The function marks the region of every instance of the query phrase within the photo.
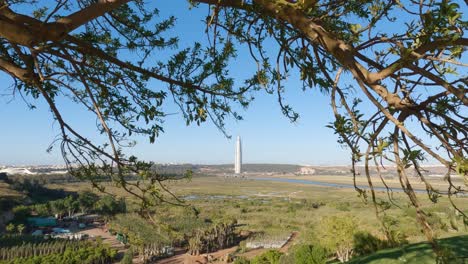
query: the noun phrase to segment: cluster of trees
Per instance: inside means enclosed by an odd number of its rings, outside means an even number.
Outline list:
[[[33,256],[37,256],[53,254],[60,254],[64,252],[67,247],[72,250],[76,250],[84,245],[83,242],[79,241],[66,240],[56,239],[45,241],[45,240],[26,242],[29,240],[26,238],[22,244],[13,246],[7,246],[3,245],[0,249],[0,260],[12,260],[18,258],[28,258]],[[17,236],[17,238],[22,239],[22,236]]]
[[[126,212],[126,203],[124,198],[116,198],[109,195],[99,196],[90,191],[84,191],[79,193],[79,195],[68,195],[66,198],[49,201],[45,203],[34,204],[29,206],[24,205],[20,205],[13,208],[14,218],[12,222],[18,224],[17,228],[25,222],[27,217],[34,215],[37,216],[46,216],[57,215],[59,219],[63,218],[65,216],[71,216],[78,211],[84,213],[98,213],[106,217],[110,217],[116,214]]]
[[[166,255],[165,248],[175,246],[188,246],[189,253],[195,255],[206,252],[212,252],[233,245],[236,241],[236,236],[235,229],[237,225],[237,221],[233,219],[226,219],[214,221],[205,221],[194,218],[187,214],[180,215],[172,221],[166,222],[164,215],[160,217],[155,216],[155,220],[160,224],[156,225],[148,220],[142,218],[136,214],[119,214],[114,217],[109,224],[111,230],[125,236],[127,242],[142,259],[144,261],[152,259],[155,257],[162,257]]]
[[[384,239],[379,238],[367,232],[360,231],[358,227],[357,220],[353,217],[349,215],[343,215],[341,216],[335,215],[333,216],[324,217],[316,228],[314,228],[314,236],[317,242],[317,245],[325,249],[328,253],[336,258],[343,263],[349,261],[353,256],[369,254],[381,249],[399,246],[408,242],[403,234],[398,231],[397,224],[395,221],[385,220],[386,226],[382,231],[387,234]]]
[[[203,229],[195,229],[188,239],[188,250],[189,254],[196,255],[206,252],[212,252],[226,247],[231,245],[235,242],[236,236],[235,229],[237,225],[237,220],[233,219],[227,219],[214,223],[208,227]]]
[[[117,251],[99,242],[60,240],[54,240],[50,241],[37,243],[29,243],[18,246],[10,247],[0,247],[0,264],[34,264],[38,263],[59,264],[65,263],[76,264],[86,263],[93,264],[99,264],[110,263],[115,258]]]
[[[138,253],[143,262],[151,259],[154,257],[160,257],[163,253],[163,249],[168,246],[171,246],[175,243],[169,230],[161,226],[157,226],[135,214],[118,214],[109,223],[110,230],[124,236],[127,244],[128,244],[133,248],[133,252]]]
[[[124,198],[116,198],[109,195],[99,196],[92,192],[88,191],[83,191],[77,196],[70,195],[65,198],[47,202],[47,203],[33,205],[31,209],[37,214],[42,216],[51,215],[49,214],[58,215],[59,219],[65,215],[70,216],[79,211],[83,213],[88,213],[93,212],[101,214],[105,216],[110,216],[127,211],[126,210],[126,203]]]
[[[17,232],[21,235],[25,229],[27,227],[23,224],[20,224],[16,225],[12,223],[9,223],[5,228],[5,229],[8,233],[12,234],[16,232]]]
[[[331,216],[323,218],[318,225],[314,227],[312,236],[313,244],[301,244],[293,246],[288,252],[288,254],[283,254],[276,250],[270,250],[256,257],[250,261],[242,257],[235,259],[234,263],[241,264],[265,264],[269,263],[284,264],[325,264],[331,259],[337,259],[340,263],[345,263],[355,256],[361,256],[370,254],[382,249],[396,247],[407,243],[406,238],[400,233],[395,230],[395,221],[386,220],[388,232],[392,234],[393,239],[380,238],[368,232],[359,230],[356,219],[348,215],[341,216]]]
[[[15,177],[10,176],[7,181],[12,189],[24,194],[34,202],[41,202],[49,200],[58,199],[62,198],[71,193],[69,193],[63,190],[59,189],[50,189],[45,186],[45,182],[37,177],[23,176],[13,176]]]

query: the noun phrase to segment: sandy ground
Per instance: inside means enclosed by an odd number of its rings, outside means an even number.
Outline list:
[[[100,237],[103,239],[103,243],[107,243],[108,244],[119,251],[119,252],[123,252],[126,251],[125,246],[121,243],[105,229],[100,227],[96,227],[96,228],[87,229],[82,231],[80,231],[80,233],[84,233],[89,235],[91,237]]]

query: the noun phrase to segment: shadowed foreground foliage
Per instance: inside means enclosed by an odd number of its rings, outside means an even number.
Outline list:
[[[366,256],[353,258],[349,263],[354,264],[391,264],[404,263],[415,264],[436,263],[436,257],[432,250],[431,245],[425,242],[423,243],[419,243],[411,244],[396,248],[379,251],[373,254]],[[446,253],[447,256],[446,263],[468,263],[468,235],[463,236],[457,236],[448,238],[438,239],[439,245],[446,250],[448,249],[452,251],[452,253]]]

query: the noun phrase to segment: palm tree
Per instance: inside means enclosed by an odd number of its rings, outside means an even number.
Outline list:
[[[6,231],[10,233],[13,233],[15,231],[16,227],[13,223],[11,223],[6,226]]]
[[[17,230],[20,234],[21,236],[25,228],[25,225],[24,224],[20,224],[17,226]]]

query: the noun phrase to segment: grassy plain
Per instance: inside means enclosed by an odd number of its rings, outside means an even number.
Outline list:
[[[365,231],[381,236],[380,225],[375,215],[375,210],[371,201],[365,201],[357,196],[357,192],[353,189],[335,188],[293,183],[285,183],[236,178],[195,176],[190,180],[173,181],[166,185],[179,197],[185,197],[188,204],[192,205],[199,209],[200,213],[199,217],[208,219],[229,218],[236,218],[241,225],[240,229],[254,233],[253,239],[261,240],[280,239],[295,231],[300,234],[298,241],[303,242],[314,242],[314,229],[324,216],[338,215],[355,218],[360,230]],[[459,220],[453,220],[454,213],[447,199],[442,199],[435,205],[430,202],[425,194],[418,194],[435,227],[435,231],[438,237],[446,237],[468,233]],[[394,192],[393,196],[395,202],[400,208],[393,206],[385,212],[397,221],[396,228],[406,236],[410,242],[416,242],[424,240],[415,220],[415,210],[408,206],[406,197],[404,193]],[[163,205],[155,215],[171,215],[171,219],[181,218],[188,212],[183,208],[176,208]],[[313,176],[312,180],[352,184],[350,177],[322,176]],[[75,183],[56,186],[71,191],[89,189],[89,185],[81,183]],[[468,198],[453,198],[463,210],[468,211]],[[123,195],[121,189],[108,185],[105,190],[112,193]],[[388,201],[387,193],[379,191],[376,199]]]
[[[5,183],[0,181],[0,197],[6,199],[10,198],[11,199],[19,199],[24,197],[24,195],[17,191],[13,190],[9,184]]]

